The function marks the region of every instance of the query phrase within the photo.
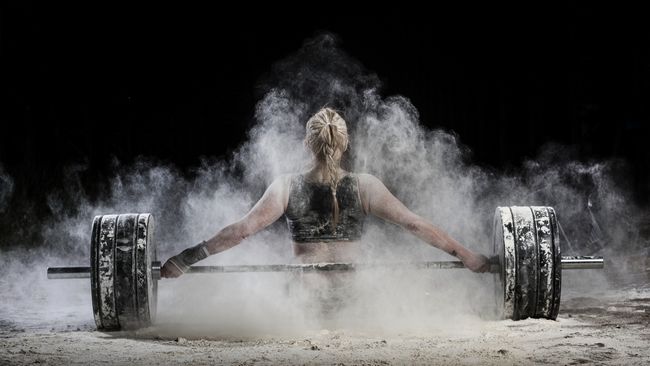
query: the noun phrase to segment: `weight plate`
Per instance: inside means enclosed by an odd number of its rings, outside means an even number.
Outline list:
[[[534,315],[536,303],[538,276],[537,247],[535,233],[533,215],[530,207],[514,206],[510,208],[513,215],[516,258],[516,270],[517,272],[515,290],[515,299],[514,320],[524,319]]]
[[[553,281],[555,261],[553,254],[553,238],[548,209],[545,207],[536,207],[531,207],[533,214],[536,234],[538,265],[538,272],[537,301],[533,317],[538,318],[550,318],[551,314],[553,298]]]
[[[500,270],[498,276],[495,276],[495,284],[497,303],[497,309],[502,311],[502,318],[514,319],[515,293],[516,278],[517,272],[514,236],[514,228],[512,212],[509,207],[497,207],[494,219],[493,248],[495,254],[499,259]]]

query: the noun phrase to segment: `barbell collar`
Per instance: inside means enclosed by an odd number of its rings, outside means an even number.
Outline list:
[[[151,269],[152,277],[154,280],[160,280],[161,278],[161,262],[159,261],[153,261],[151,265]]]

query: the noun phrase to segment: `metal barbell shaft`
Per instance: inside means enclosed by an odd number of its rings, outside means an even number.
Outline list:
[[[203,266],[192,266],[186,273],[196,274],[217,273],[260,272],[307,272],[330,271],[345,271],[383,267],[404,267],[418,269],[443,269],[466,268],[461,261],[430,261],[428,262],[376,263],[328,263],[261,265]],[[562,269],[599,269],[604,267],[604,261],[602,257],[584,256],[564,256],[561,261]],[[47,270],[47,279],[61,279],[90,278],[90,267],[52,267]],[[160,262],[152,262],[153,278],[159,278]]]
[[[259,272],[306,272],[329,271],[347,271],[359,269],[375,268],[380,266],[389,267],[408,266],[419,269],[439,269],[464,268],[463,262],[458,261],[449,261],[445,262],[394,263],[374,264],[352,263],[330,263],[296,264],[256,265],[202,266],[192,266],[184,273],[195,274],[224,273]],[[47,270],[48,279],[55,279],[90,278],[90,267],[52,267]],[[153,275],[160,270],[159,262],[152,262],[152,269]]]
[[[437,262],[417,262],[413,263],[409,262],[395,263],[324,263],[302,264],[259,265],[245,265],[223,266],[192,266],[187,273],[223,273],[246,272],[307,272],[330,271],[345,271],[385,267],[393,268],[396,267],[406,267],[418,269],[440,269],[463,268],[462,262],[456,261],[441,261]]]
[[[47,279],[75,279],[90,278],[90,267],[51,267],[47,269]]]

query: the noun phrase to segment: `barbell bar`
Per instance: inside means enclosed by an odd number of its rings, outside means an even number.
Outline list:
[[[160,277],[160,263],[156,259],[156,247],[153,239],[154,223],[153,216],[145,213],[95,216],[92,227],[90,267],[55,267],[47,269],[48,279],[90,278],[94,317],[98,329],[107,331],[138,328],[148,326],[155,320],[157,296],[157,284]],[[495,290],[498,308],[501,312],[502,317],[517,320],[530,317],[556,319],[559,309],[561,289],[561,270],[566,269],[585,269],[604,268],[604,258],[580,256],[561,257],[557,222],[554,209],[550,207],[536,206],[513,206],[509,207],[497,207],[494,218],[493,249],[495,254],[491,259],[490,271],[498,274],[495,278]],[[212,266],[193,266],[185,273],[292,272],[345,271],[384,268],[441,269],[464,268],[463,263],[458,261],[430,261],[426,262],[369,263],[328,263]]]
[[[196,266],[191,266],[184,274],[240,273],[261,272],[292,272],[307,273],[311,272],[346,271],[363,270],[381,268],[441,269],[461,269],[466,268],[462,261],[423,261],[425,262],[351,263],[325,263],[291,264],[249,265]],[[604,265],[603,257],[587,256],[563,256],[561,262],[562,270],[573,269],[602,269]],[[91,267],[48,267],[47,272],[47,279],[91,279]],[[153,279],[161,279],[160,272],[161,262],[155,261],[151,263]],[[489,272],[498,273],[500,265],[492,263]],[[491,262],[496,261],[492,257]]]

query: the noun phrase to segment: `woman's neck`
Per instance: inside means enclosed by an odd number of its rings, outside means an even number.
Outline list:
[[[315,162],[313,167],[305,173],[305,177],[308,181],[315,182],[325,183],[329,182],[329,173],[326,164],[319,162]],[[338,175],[341,179],[347,172],[339,166],[338,169]]]

